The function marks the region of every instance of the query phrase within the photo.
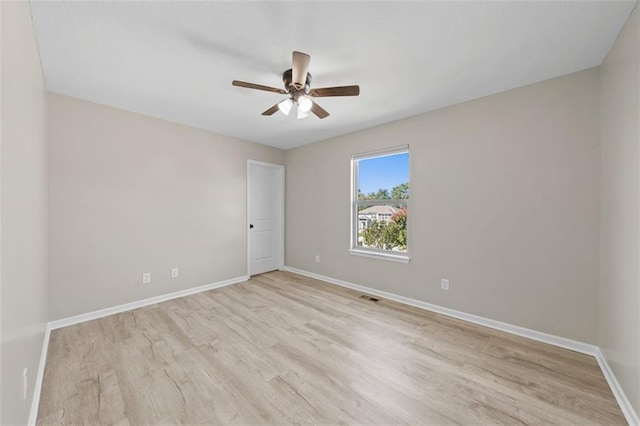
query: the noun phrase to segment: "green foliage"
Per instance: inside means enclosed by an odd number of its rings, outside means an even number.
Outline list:
[[[361,232],[366,246],[375,247],[380,249],[389,250],[396,249],[406,250],[407,245],[406,218],[407,216],[406,209],[403,208],[393,216],[388,224],[383,222],[374,221],[370,227]]]
[[[359,188],[358,190],[358,201],[375,200],[404,199],[409,199],[409,183],[402,183],[392,188],[391,192],[387,189],[381,188],[374,192],[365,195]]]
[[[362,193],[360,189],[358,191],[358,199],[362,201],[363,200],[386,200],[391,198],[389,192],[389,191],[390,190],[381,188],[374,192],[370,193],[366,195]]]
[[[383,231],[386,226],[383,222],[374,221],[367,229],[365,229],[362,233],[365,245],[371,247],[384,248],[384,242]]]
[[[399,185],[392,188],[391,194],[391,198],[394,199],[408,199],[409,197],[409,185],[408,183],[404,183]]]
[[[379,200],[383,200],[390,199],[389,191],[386,189],[384,189],[380,188],[373,196],[371,199]]]
[[[407,212],[406,208],[407,207],[403,208],[392,217],[389,226],[393,227],[392,237],[394,242],[397,243],[397,247],[401,249],[406,250],[407,246]]]

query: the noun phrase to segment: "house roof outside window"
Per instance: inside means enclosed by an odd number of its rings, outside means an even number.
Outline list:
[[[387,205],[375,205],[377,206],[372,206],[362,210],[358,212],[360,215],[375,214],[384,214],[393,215],[400,211],[400,209]]]

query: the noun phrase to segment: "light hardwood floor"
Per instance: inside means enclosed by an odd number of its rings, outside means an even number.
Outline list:
[[[361,298],[359,293],[286,272],[274,272],[255,277],[246,282],[52,331],[38,416],[38,424],[435,424],[627,424],[594,358],[382,299],[376,302]]]

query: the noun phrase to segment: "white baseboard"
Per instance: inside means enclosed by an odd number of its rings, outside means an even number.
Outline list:
[[[599,347],[597,350],[596,359],[610,388],[624,415],[629,425],[636,426],[640,426],[640,418],[635,411],[610,367],[603,353]]]
[[[445,315],[494,329],[585,354],[595,357],[627,421],[631,425],[640,426],[640,421],[637,414],[633,408],[607,362],[603,354],[598,346],[593,345],[561,337],[514,325],[459,311],[410,298],[322,275],[291,267],[285,265],[284,270],[290,272],[327,282],[333,284],[384,298],[437,313]]]
[[[243,276],[205,285],[174,292],[141,300],[120,305],[91,312],[61,319],[49,322],[51,330],[53,330],[71,325],[80,323],[131,310],[165,301],[182,297],[226,286],[246,281],[250,278],[248,275]]]
[[[43,379],[49,342],[51,328],[49,323],[46,324],[42,349],[37,373],[35,381],[31,405],[28,420],[28,426],[35,426],[37,418],[38,410]]]

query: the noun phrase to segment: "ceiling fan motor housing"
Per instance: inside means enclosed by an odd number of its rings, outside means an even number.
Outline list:
[[[296,86],[292,81],[292,69],[289,69],[284,72],[282,77],[285,88],[292,96],[296,92],[301,92],[305,94],[309,91],[312,79],[311,73],[307,73],[307,75],[305,83],[304,88]]]

